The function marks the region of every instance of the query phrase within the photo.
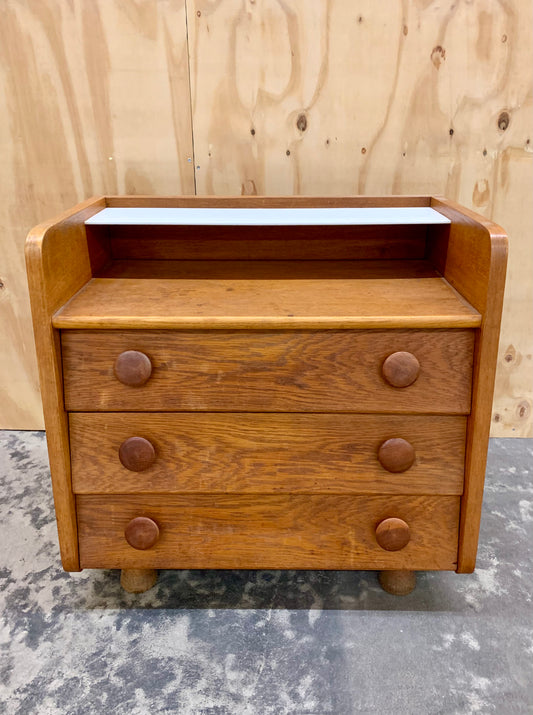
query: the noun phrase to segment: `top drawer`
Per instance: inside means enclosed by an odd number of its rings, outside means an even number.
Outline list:
[[[66,410],[74,411],[198,411],[412,413],[468,414],[470,410],[471,378],[474,337],[472,330],[264,331],[81,331],[62,332],[63,367]],[[411,365],[419,364],[418,376],[410,386],[394,387],[385,380],[383,362],[395,352],[411,353]],[[135,386],[122,383],[138,375],[135,360],[140,358],[144,384]],[[133,360],[133,365],[116,360],[126,351],[137,351],[145,356],[126,355]]]

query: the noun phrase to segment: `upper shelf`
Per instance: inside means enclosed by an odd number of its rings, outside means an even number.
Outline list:
[[[89,282],[53,316],[53,326],[62,329],[214,329],[267,329],[472,328],[480,326],[481,317],[427,261],[172,261],[114,261]]]
[[[338,226],[359,225],[410,225],[451,224],[450,219],[430,207],[325,208],[158,208],[127,207],[129,208],[105,208],[84,222],[89,225],[172,225],[195,226],[321,226],[334,225]]]

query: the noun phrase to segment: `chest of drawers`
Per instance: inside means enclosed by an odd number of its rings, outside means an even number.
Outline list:
[[[61,554],[64,569],[119,568],[126,590],[148,589],[160,568],[376,569],[385,589],[398,594],[412,590],[416,570],[472,571],[475,565],[508,242],[501,228],[448,201],[434,197],[352,198],[105,197],[88,201],[29,233],[25,249]]]

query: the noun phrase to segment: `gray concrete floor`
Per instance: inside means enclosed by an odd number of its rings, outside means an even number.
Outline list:
[[[253,715],[378,713],[382,714],[533,713],[533,521],[532,440],[495,440],[491,441],[477,571],[472,575],[423,573],[414,593],[400,599],[381,592],[374,572],[165,571],[154,590],[135,597],[120,589],[118,572],[98,570],[66,575],[60,568],[44,433],[0,432],[1,519],[0,596],[0,713],[129,713],[179,713],[195,715]]]

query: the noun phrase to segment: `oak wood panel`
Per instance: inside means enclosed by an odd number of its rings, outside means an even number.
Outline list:
[[[110,227],[87,226],[88,231],[108,232],[111,240],[112,254],[115,259],[156,260],[277,260],[394,259],[424,259],[426,251],[426,225],[399,226],[389,225],[385,229],[381,226],[315,226],[238,227],[226,226],[117,226]]]
[[[382,415],[271,414],[241,413],[225,414],[161,413],[71,413],[69,419],[72,454],[73,489],[77,493],[154,493],[159,492],[206,493],[385,493],[454,495],[463,493],[465,417],[400,416]],[[378,460],[379,445],[392,438],[402,438],[411,442],[416,454],[414,464],[406,472],[394,474],[383,468]],[[153,445],[156,457],[150,467],[138,472],[128,470],[121,463],[119,451],[123,442],[134,437],[142,437]]]
[[[116,261],[98,278],[94,278],[54,316],[54,326],[62,329],[137,328],[236,328],[243,329],[266,328],[403,328],[478,327],[480,315],[425,261],[134,261]]]
[[[270,195],[243,195],[239,193],[232,195],[161,196],[143,195],[106,195],[106,207],[175,207],[218,208],[237,207],[260,208],[351,207],[361,208],[368,207],[407,207],[412,206],[429,207],[432,199],[425,191],[418,195],[393,195],[379,196],[350,195],[340,191],[338,195],[317,194],[302,196],[295,195],[289,196],[282,196],[275,192]]]
[[[112,193],[194,193],[194,178],[185,7],[184,0],[145,0],[141,3],[125,3],[120,0],[4,0],[0,5],[0,145],[1,149],[0,184],[4,199],[0,205],[0,378],[2,397],[0,404],[0,427],[11,429],[43,429],[43,421],[24,261],[24,236],[35,225],[93,195]]]
[[[474,331],[466,330],[432,331],[216,331],[62,331],[64,367],[65,403],[69,411],[156,411],[187,410],[193,411],[314,412],[366,412],[466,414],[470,411],[470,385]],[[142,351],[150,358],[153,368],[152,376],[144,386],[134,388],[123,385],[114,377],[113,366],[118,353],[129,349]],[[381,376],[381,365],[390,353],[404,350],[417,355],[421,368],[419,378],[409,387],[393,388]]]
[[[402,3],[334,2],[312,9],[306,0],[279,4],[230,0],[216,4],[195,0],[187,2],[197,191],[206,194],[376,194],[428,192],[447,196],[505,227],[512,241],[508,273],[491,435],[533,437],[533,216],[530,208],[533,177],[533,34],[533,4],[524,0],[437,3],[408,0]]]
[[[85,236],[83,221],[99,210],[104,203],[102,199],[91,199],[47,223],[35,227],[28,236],[25,249],[35,340],[39,364],[39,370],[55,508],[62,561],[65,569],[70,571],[79,570],[77,530],[74,499],[71,486],[70,456],[67,417],[64,409],[62,375],[61,349],[59,332],[52,327],[51,316],[58,307],[82,286],[91,277],[91,260]]]
[[[330,496],[317,495],[263,496],[260,500],[255,496],[200,495],[196,496],[129,496],[77,495],[81,566],[88,568],[221,568],[420,569],[456,569],[459,497]],[[378,546],[374,530],[380,522],[389,517],[402,518],[409,526],[411,537],[409,544],[400,551],[388,552]],[[131,520],[140,516],[152,518],[159,527],[159,539],[153,548],[141,551],[131,548],[125,540],[124,530]]]
[[[461,504],[460,540],[458,563],[458,572],[471,572],[475,567],[491,418],[491,412],[505,279],[508,243],[506,234],[500,227],[467,210],[461,209],[450,201],[434,199],[432,205],[453,221],[447,237],[437,232],[432,244],[434,261],[452,285],[456,286],[481,313],[483,317],[481,327],[477,334],[473,374],[472,411],[468,421],[465,470],[465,488]]]

